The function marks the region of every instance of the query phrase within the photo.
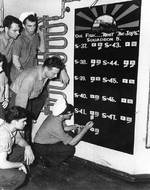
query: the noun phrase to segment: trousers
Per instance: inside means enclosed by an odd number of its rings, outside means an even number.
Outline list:
[[[28,112],[27,120],[27,124],[24,129],[25,133],[25,136],[24,137],[26,141],[30,144],[32,143],[32,137],[31,139],[32,129],[32,122],[33,120],[37,120],[40,113],[45,103],[48,96],[48,94],[47,87],[45,86],[42,92],[37,98],[31,99],[28,100],[27,106],[26,108]],[[15,105],[16,94],[12,91],[10,93],[11,95],[10,100],[9,107],[11,107]]]
[[[26,176],[26,174],[22,171],[20,171],[16,168],[12,168],[10,169],[0,169],[0,190],[14,190],[23,184],[25,180]],[[14,162],[23,162],[24,156],[24,148],[21,147],[16,145],[13,150],[12,155],[11,153],[8,157],[8,160]]]
[[[60,165],[63,162],[74,156],[75,151],[75,147],[70,145],[65,145],[61,142],[59,142],[55,144],[44,144],[34,143],[33,146],[33,150],[35,154],[35,157],[38,159],[42,158],[43,159],[51,165],[54,166]]]

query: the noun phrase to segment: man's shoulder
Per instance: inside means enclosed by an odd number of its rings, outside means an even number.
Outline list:
[[[52,130],[55,129],[53,130],[60,128],[62,126],[62,122],[60,121],[61,120],[51,114],[49,114],[45,120],[43,122],[41,126],[43,128],[51,128]]]
[[[48,128],[52,127],[52,129],[55,123],[55,126],[57,122],[52,114],[49,114],[42,123],[41,126],[41,128]]]
[[[0,138],[3,138],[1,137],[6,138],[10,136],[10,135],[8,131],[7,129],[6,131],[6,127],[5,129],[4,124],[0,125]]]
[[[23,75],[27,75],[31,77],[33,77],[37,75],[38,75],[38,66],[32,66],[32,67],[24,69],[22,73],[20,74]]]
[[[29,81],[32,81],[37,80],[37,74],[38,76],[37,69],[36,67],[32,67],[32,68],[25,69],[21,74],[20,76]]]
[[[35,68],[29,68],[31,69],[26,69],[21,73],[20,73],[16,79],[14,79],[16,80],[12,82],[11,87],[12,88],[17,84],[18,84],[22,83],[23,86],[25,84],[28,85],[26,84],[30,85],[28,84],[32,85],[37,79],[37,73]]]

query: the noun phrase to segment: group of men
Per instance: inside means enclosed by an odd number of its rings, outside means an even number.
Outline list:
[[[37,119],[47,97],[47,93],[46,86],[50,79],[54,79],[59,77],[61,81],[67,85],[70,80],[63,62],[59,57],[53,56],[46,59],[42,65],[38,65],[37,57],[38,51],[44,52],[45,50],[43,34],[38,28],[38,20],[36,15],[31,12],[21,14],[20,19],[10,15],[6,16],[3,23],[4,31],[0,35],[0,53],[4,55],[8,61],[6,66],[7,70],[6,74],[9,80],[9,105],[6,111],[4,121],[0,126],[0,173],[2,169],[5,175],[4,169],[8,169],[17,168],[25,173],[28,173],[26,167],[34,162],[35,158],[39,161],[43,161],[52,166],[57,166],[70,157],[74,155],[75,150],[74,146],[78,143],[86,132],[93,126],[93,122],[89,122],[84,126],[76,125],[67,126],[65,121],[71,118],[72,114],[74,113],[74,109],[72,105],[68,104],[66,99],[62,98],[55,103],[53,107],[52,114],[48,115],[48,116],[39,129],[37,133],[33,145],[31,142],[31,137],[32,121]],[[78,129],[78,133],[73,136],[69,134],[69,131],[75,130]],[[23,132],[25,128],[28,129]]]

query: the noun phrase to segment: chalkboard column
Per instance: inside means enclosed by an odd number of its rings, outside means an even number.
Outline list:
[[[107,21],[111,18],[114,18],[112,26],[110,30],[103,29],[97,24],[99,19],[95,18],[92,25],[89,29],[85,26],[81,28],[79,24],[84,17],[81,16],[87,14],[89,16],[87,20],[89,21],[89,17],[92,18],[91,11],[89,8],[76,9],[75,20],[76,25],[75,34],[74,57],[74,92],[75,114],[75,123],[84,124],[91,119],[95,122],[94,126],[86,135],[83,140],[90,143],[113,149],[131,154],[133,154],[135,119],[136,97],[138,63],[139,36],[140,34],[139,24],[135,27],[126,27],[122,29],[117,22],[117,18],[132,6],[136,7],[136,12],[133,10],[136,19],[140,19],[139,5],[129,2],[128,3],[116,4],[111,5],[111,9],[106,9],[112,13],[116,6],[122,5],[122,12],[115,17],[110,17],[110,14],[107,18],[105,13],[105,17]],[[104,5],[102,6],[95,7],[95,11],[103,8]],[[100,18],[99,23],[100,25]]]

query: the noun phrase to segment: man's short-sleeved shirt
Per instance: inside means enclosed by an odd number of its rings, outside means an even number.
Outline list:
[[[42,91],[45,84],[48,79],[42,79],[42,67],[43,66],[39,65],[38,66],[30,68],[25,70],[21,73],[20,74],[16,79],[11,85],[10,87],[12,91],[16,94],[15,104],[16,106],[20,106],[24,108],[26,108],[27,104],[29,99],[32,99],[38,97],[38,96]]]
[[[18,38],[14,41],[13,48],[13,55],[17,55],[21,64],[24,69],[29,68],[33,66],[37,65],[37,53],[40,42],[40,39],[38,34],[36,32],[32,37],[28,38],[30,37],[26,35],[25,31],[23,31]]]
[[[12,134],[8,127],[5,125],[5,124],[4,122],[1,126],[0,124],[0,153],[3,152],[7,152],[9,155],[12,151],[12,147],[15,141],[16,132],[15,134]]]
[[[8,63],[11,61],[12,57],[12,51],[14,40],[12,39],[7,40],[9,39],[7,39],[4,32],[1,32],[0,35],[0,53],[4,55],[5,55],[6,58]]]
[[[63,128],[63,124],[61,120],[59,118],[52,115],[49,115],[44,121],[38,131],[35,136],[34,142],[36,143],[43,144],[54,144],[58,142],[63,142],[64,144],[68,144],[72,139],[72,137],[65,132]]]
[[[4,96],[5,89],[5,85],[8,84],[8,78],[6,76],[5,72],[1,72],[0,75],[0,87],[2,87],[3,90],[4,88],[4,90],[1,97],[0,98],[0,102],[3,102],[5,97]],[[0,89],[0,90],[1,90],[2,89]]]

